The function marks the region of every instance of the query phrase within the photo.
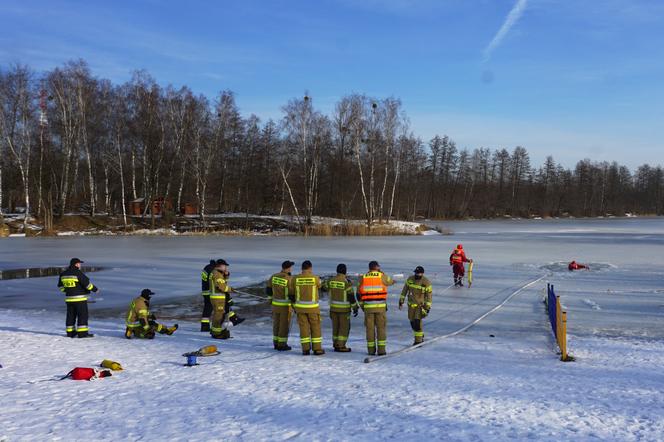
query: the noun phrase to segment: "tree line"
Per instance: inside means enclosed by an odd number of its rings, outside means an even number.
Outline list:
[[[460,149],[449,136],[436,136],[426,142],[413,133],[400,100],[352,94],[340,98],[330,116],[322,113],[308,94],[289,100],[282,108],[282,119],[262,121],[256,115],[242,116],[232,91],[222,91],[212,100],[185,87],[161,86],[146,71],[136,71],[129,82],[120,85],[93,75],[85,62],[79,59],[39,75],[23,64],[0,69],[0,209],[12,211],[18,206],[40,219],[50,219],[72,212],[121,216],[127,225],[129,200],[146,199],[143,216],[150,216],[151,202],[161,198],[172,202],[176,211],[186,203],[193,204],[202,220],[209,214],[227,212],[294,215],[303,228],[316,216],[365,219],[369,226],[389,219],[556,216],[591,216],[632,213],[661,215],[664,211],[664,171],[660,165],[643,165],[632,171],[617,163],[580,160],[572,170],[556,163],[550,155],[540,167],[533,166],[525,147]]]

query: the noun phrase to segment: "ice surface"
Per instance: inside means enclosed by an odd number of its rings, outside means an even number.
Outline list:
[[[664,359],[664,220],[639,219],[473,222],[455,225],[452,236],[368,238],[235,238],[213,237],[15,238],[0,240],[0,268],[60,266],[73,255],[111,270],[89,274],[102,289],[103,301],[93,305],[91,327],[97,338],[86,340],[64,338],[64,304],[52,278],[0,281],[0,431],[0,439],[132,440],[137,439],[324,440],[443,440],[566,440],[659,440],[664,432],[664,375],[660,374]],[[388,360],[364,365],[362,315],[352,319],[351,354],[331,353],[331,327],[324,307],[323,334],[327,355],[317,358],[272,351],[269,315],[254,317],[233,330],[234,340],[220,342],[221,356],[201,360],[198,367],[186,368],[181,354],[211,343],[195,322],[182,322],[174,337],[158,336],[153,342],[122,339],[123,318],[98,318],[93,311],[106,305],[124,306],[143,286],[156,289],[164,307],[187,296],[197,296],[200,269],[211,257],[223,257],[231,262],[232,282],[239,286],[259,281],[273,273],[283,259],[312,259],[316,271],[330,274],[341,260],[347,263],[352,274],[363,271],[368,260],[377,259],[388,273],[409,275],[416,265],[423,265],[434,284],[434,306],[423,327],[427,338],[456,331],[494,307],[525,283],[546,273],[545,281],[525,291],[465,333]],[[553,283],[568,312],[569,348],[577,363],[559,362],[542,302],[547,282]],[[388,319],[388,352],[410,346],[412,335],[405,312],[395,308],[403,279],[390,292]],[[93,383],[49,380],[77,366],[91,366],[106,358],[121,362],[126,371]],[[450,289],[449,252],[459,242],[476,262],[473,288]],[[608,264],[602,271],[576,272],[554,271],[546,266],[571,260]],[[290,342],[297,351],[297,327],[294,323]]]

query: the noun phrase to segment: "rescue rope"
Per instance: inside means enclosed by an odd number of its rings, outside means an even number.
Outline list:
[[[235,289],[232,291],[241,295],[247,296],[259,299],[266,301],[270,299],[269,298],[262,296],[253,294]]]
[[[548,275],[543,275],[523,285],[506,297],[502,302],[483,314],[472,322],[452,332],[443,335],[437,336],[433,338],[416,345],[407,347],[401,349],[383,356],[367,357],[364,360],[365,363],[373,362],[382,360],[397,356],[436,342],[440,340],[456,336],[466,331],[502,307],[512,299],[523,291],[545,278]]]

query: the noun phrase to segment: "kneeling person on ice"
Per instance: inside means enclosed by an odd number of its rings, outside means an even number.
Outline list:
[[[387,335],[386,331],[387,321],[386,310],[387,312],[387,287],[394,284],[393,279],[381,271],[379,263],[372,260],[369,264],[369,272],[361,276],[359,280],[358,289],[359,300],[365,315],[365,323],[368,354],[375,355],[377,350],[378,355],[385,355],[386,351]]]
[[[143,289],[140,296],[134,299],[130,304],[126,319],[126,327],[125,338],[130,339],[133,337],[148,339],[153,339],[156,333],[171,335],[177,330],[179,324],[170,327],[157,323],[156,318],[149,310],[150,299],[155,293],[148,289]]]
[[[95,336],[89,333],[88,320],[88,297],[89,293],[98,291],[98,288],[91,283],[89,279],[81,270],[81,264],[84,262],[77,258],[71,258],[69,267],[59,275],[57,287],[65,294],[65,300],[67,308],[66,321],[66,332],[68,337],[89,338]]]
[[[322,347],[321,322],[318,291],[321,287],[321,282],[319,277],[313,274],[311,262],[307,260],[302,263],[302,272],[291,279],[289,285],[289,297],[292,303],[296,313],[300,332],[300,339],[303,355],[309,355],[312,348],[314,355],[322,355],[325,353]]]
[[[230,331],[224,327],[224,321],[226,317],[226,313],[227,309],[226,304],[227,297],[232,290],[228,282],[230,275],[228,268],[228,263],[222,259],[218,259],[216,263],[215,267],[210,276],[210,301],[212,305],[212,314],[210,326],[210,333],[213,338],[218,339],[230,339]]]
[[[408,316],[414,335],[414,345],[421,344],[424,340],[424,335],[422,323],[422,319],[426,317],[431,309],[432,301],[432,284],[424,275],[424,267],[418,266],[414,271],[414,275],[408,278],[405,283],[399,301],[399,310],[403,310],[403,306],[407,295],[408,309]]]
[[[355,317],[358,315],[359,306],[354,293],[352,282],[347,277],[347,269],[346,265],[342,263],[337,266],[337,275],[326,281],[323,285],[323,290],[329,292],[330,317],[332,321],[333,339],[334,352],[350,352],[352,349],[346,346],[351,326],[350,316],[351,308]]]
[[[454,281],[454,285],[462,287],[463,285],[463,278],[465,274],[465,270],[464,263],[473,261],[466,257],[465,252],[462,245],[458,244],[456,248],[450,256],[450,264],[453,268]]]

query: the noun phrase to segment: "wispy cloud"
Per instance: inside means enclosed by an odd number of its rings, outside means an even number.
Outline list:
[[[515,4],[511,10],[500,28],[491,41],[483,51],[483,58],[485,62],[489,60],[493,51],[498,47],[514,25],[516,24],[522,15],[526,8],[528,0],[517,0]]]

